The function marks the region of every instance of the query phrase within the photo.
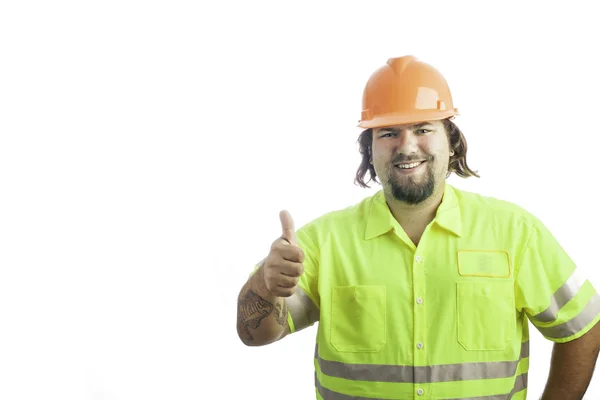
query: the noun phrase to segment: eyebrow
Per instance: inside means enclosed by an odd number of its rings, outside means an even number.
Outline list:
[[[411,128],[416,129],[421,128],[428,125],[434,126],[429,122],[422,122],[411,126],[413,127]],[[391,132],[398,131],[398,129],[390,127],[386,127],[381,129],[380,132],[382,131]]]

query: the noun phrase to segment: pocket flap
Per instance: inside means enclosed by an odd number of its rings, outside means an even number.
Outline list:
[[[511,276],[511,269],[509,253],[504,250],[460,250],[457,252],[458,264],[458,271],[461,276],[467,276],[495,278],[506,278]]]

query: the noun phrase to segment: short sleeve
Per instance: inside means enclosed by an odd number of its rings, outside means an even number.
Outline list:
[[[600,297],[590,282],[582,276],[573,261],[551,233],[539,220],[534,218],[531,233],[517,265],[517,276],[515,284],[515,292],[516,306],[519,312],[524,311],[531,322],[546,339],[559,343],[569,342],[582,336],[594,326],[600,318]]]
[[[312,325],[319,320],[320,311],[320,300],[318,288],[319,254],[320,255],[317,237],[315,227],[311,224],[307,224],[298,230],[296,234],[298,245],[303,251],[305,256],[303,263],[304,271],[299,280],[296,293],[285,300],[289,311],[290,331],[293,332],[299,331]]]

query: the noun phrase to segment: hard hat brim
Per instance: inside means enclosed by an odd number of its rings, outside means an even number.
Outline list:
[[[385,127],[406,124],[446,119],[447,118],[458,115],[458,110],[456,109],[444,111],[434,110],[430,111],[426,110],[422,112],[414,112],[409,115],[392,115],[377,117],[373,119],[360,121],[357,126],[364,129]]]

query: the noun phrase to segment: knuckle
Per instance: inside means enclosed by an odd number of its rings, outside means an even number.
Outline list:
[[[297,263],[294,267],[294,276],[297,277],[301,276],[303,268],[302,264],[301,263]]]
[[[273,242],[271,246],[271,251],[279,251],[281,248],[281,238],[279,238],[274,241]]]
[[[283,288],[288,288],[290,287],[289,280],[287,279],[282,279],[279,283],[279,285]]]
[[[285,274],[289,276],[293,275],[293,274],[295,271],[295,269],[293,265],[287,264],[285,268]]]
[[[294,277],[296,277],[296,278],[301,276],[303,271],[303,267],[302,264],[299,263],[294,266],[293,274],[294,272]]]
[[[298,248],[299,250],[298,254],[299,262],[303,262],[305,258],[305,254],[303,250],[300,248]]]

